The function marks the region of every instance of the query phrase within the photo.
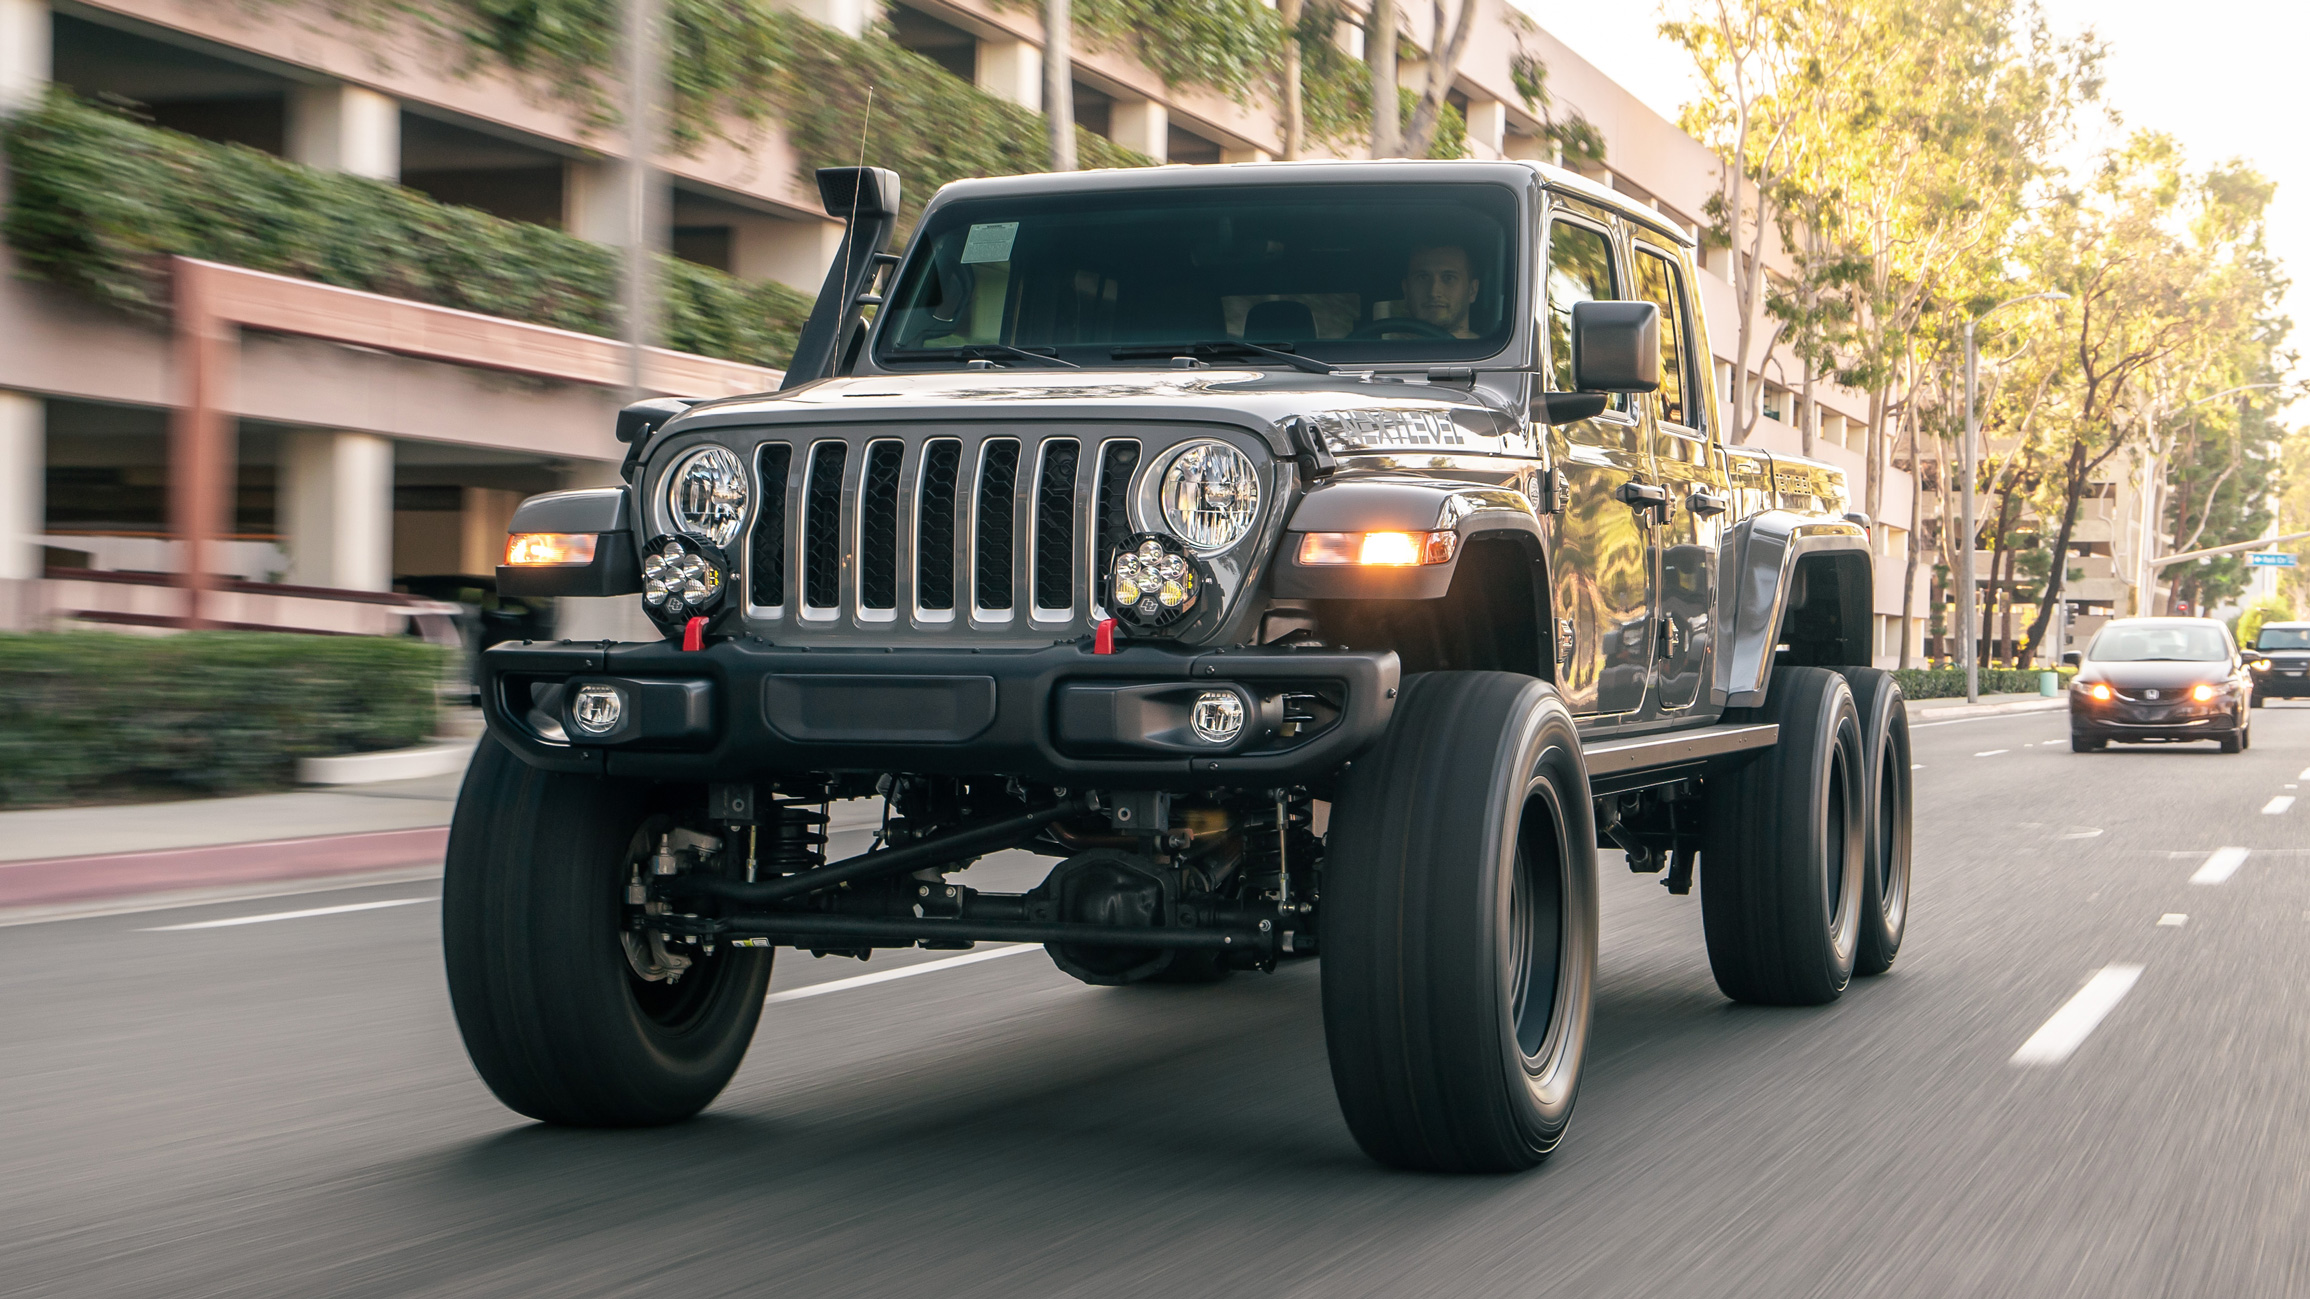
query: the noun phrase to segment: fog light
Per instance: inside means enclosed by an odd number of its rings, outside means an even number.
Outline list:
[[[624,701],[622,693],[613,686],[601,684],[587,684],[577,691],[570,704],[571,718],[578,729],[586,734],[600,736],[615,731],[622,720]]]
[[[1201,693],[1194,702],[1191,713],[1191,726],[1198,739],[1214,744],[1231,743],[1242,731],[1246,714],[1242,700],[1234,691],[1210,690]]]

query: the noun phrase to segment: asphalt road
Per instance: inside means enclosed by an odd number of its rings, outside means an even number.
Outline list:
[[[2310,781],[2310,706],[2277,704],[2257,715],[2256,748],[2231,758],[2199,746],[2071,755],[2058,713],[1952,722],[1917,731],[1916,912],[1899,965],[1823,1009],[1765,1011],[1725,1003],[1708,978],[1697,907],[1605,857],[1605,939],[1594,1053],[1567,1144],[1537,1172],[1499,1179],[1405,1176],[1366,1163],[1342,1128],[1329,1090],[1314,968],[1198,989],[1085,989],[1029,951],[801,997],[774,997],[745,1069],[706,1116],[667,1131],[576,1134],[529,1125],[496,1106],[464,1061],[441,984],[432,886],[406,885],[0,929],[0,1295],[269,1295],[1350,1296],[2268,1296],[2310,1294],[2310,976],[2310,807],[2272,811]],[[773,993],[902,967],[781,955]],[[2071,998],[2112,991],[2140,973],[2080,1040]],[[155,928],[375,902],[398,904],[217,928]]]

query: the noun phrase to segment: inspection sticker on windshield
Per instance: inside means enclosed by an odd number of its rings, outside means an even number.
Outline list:
[[[970,227],[960,262],[965,264],[1006,262],[1010,259],[1019,224],[1015,222],[975,224]]]

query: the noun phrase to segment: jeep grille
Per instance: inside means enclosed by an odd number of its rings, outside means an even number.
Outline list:
[[[905,628],[933,632],[958,624],[1026,644],[1079,634],[1090,624],[1095,562],[1134,531],[1129,510],[1134,475],[1148,456],[1142,437],[1004,428],[927,437],[886,430],[840,434],[814,427],[759,446],[754,455],[761,502],[744,553],[749,617],[786,622],[780,638],[880,644]],[[1183,430],[1154,434],[1155,447],[1194,435]]]

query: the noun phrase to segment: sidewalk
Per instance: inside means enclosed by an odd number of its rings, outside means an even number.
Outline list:
[[[2048,698],[2031,692],[1982,695],[1978,703],[1970,704],[1962,697],[1907,701],[1911,724],[1958,720],[1972,717],[2059,710],[2067,706],[2066,694]]]

